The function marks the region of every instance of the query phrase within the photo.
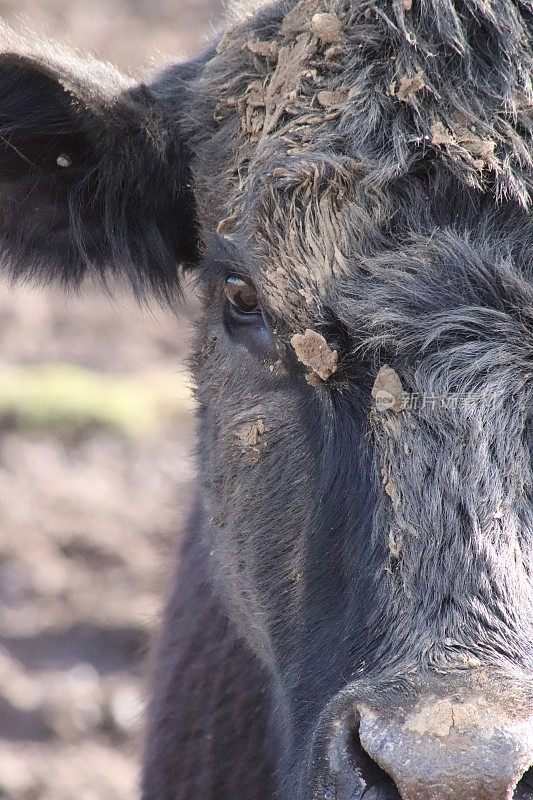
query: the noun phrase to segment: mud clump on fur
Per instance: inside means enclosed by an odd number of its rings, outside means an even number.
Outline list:
[[[349,91],[347,87],[339,87],[338,89],[329,91],[324,89],[317,94],[317,100],[320,106],[326,109],[339,109],[347,102]]]
[[[243,424],[237,429],[236,434],[242,445],[249,447],[256,446],[259,442],[266,429],[265,421],[261,418],[254,421],[250,421]]]
[[[391,410],[398,413],[404,410],[406,406],[406,401],[404,389],[400,378],[394,369],[387,365],[385,365],[380,368],[371,391],[372,396],[375,402],[378,411],[383,411]]]
[[[329,13],[317,13],[312,17],[311,24],[311,30],[323,44],[335,44],[341,41],[343,36],[342,25],[341,21],[335,14]]]
[[[390,95],[397,98],[401,102],[405,102],[411,97],[426,87],[423,71],[419,70],[414,75],[402,77],[397,88],[394,81],[389,88]]]
[[[331,350],[325,338],[320,334],[310,329],[306,329],[304,334],[295,334],[291,339],[291,343],[300,362],[306,366],[311,368],[311,373],[305,377],[311,385],[316,385],[321,382],[325,382],[334,374],[337,369],[338,363],[338,356],[337,351]]]
[[[348,90],[335,84],[338,65],[333,63],[343,54],[343,20],[334,13],[323,11],[323,0],[301,0],[285,17],[280,27],[278,38],[267,41],[257,38],[247,39],[239,48],[253,55],[256,78],[250,81],[243,93],[236,97],[232,95],[221,98],[215,111],[215,119],[223,119],[235,106],[241,122],[241,130],[246,136],[242,157],[247,160],[251,152],[246,146],[259,143],[264,137],[275,134],[280,137],[287,135],[293,140],[293,145],[304,149],[312,129],[337,117],[348,96]],[[228,37],[225,48],[232,47],[232,38]],[[326,110],[326,114],[317,113],[317,105]]]
[[[397,507],[399,503],[399,494],[396,486],[393,482],[389,480],[384,486],[385,491],[391,500],[394,507]]]
[[[441,121],[439,120],[434,122],[431,127],[432,143],[437,146],[447,146],[454,143],[454,139],[452,135]]]
[[[250,40],[246,46],[249,51],[255,54],[274,61],[278,58],[279,48],[276,42],[270,41]]]
[[[448,129],[440,119],[434,122],[431,127],[431,138],[432,144],[446,151],[451,158],[464,161],[478,170],[498,167],[498,161],[495,155],[495,142],[490,139],[484,139],[477,135],[474,130],[468,127],[466,121],[457,117]]]
[[[249,464],[253,466],[258,463],[263,445],[263,438],[266,431],[266,424],[264,418],[260,418],[244,422],[235,429],[235,435],[239,443],[241,453],[245,456]]]
[[[281,25],[280,32],[283,37],[288,38],[294,37],[308,29],[311,17],[318,9],[322,3],[322,0],[302,0],[285,16]]]
[[[316,40],[308,33],[301,33],[293,45],[284,45],[280,47],[272,42],[271,56],[266,56],[277,63],[269,81],[265,84],[263,80],[257,79],[249,84],[243,96],[238,99],[237,107],[241,120],[241,128],[249,137],[250,142],[257,142],[260,138],[273,132],[285,114],[291,110],[298,96],[301,84],[309,70],[309,61],[316,51]],[[254,52],[258,52],[258,44],[263,51],[261,55],[265,55],[268,42],[249,42],[247,48],[255,48]]]
[[[399,560],[402,552],[402,544],[401,539],[397,538],[394,532],[392,530],[389,532],[388,543],[389,553],[392,559]]]
[[[306,69],[310,59],[314,55],[316,46],[309,34],[303,34],[297,38],[296,44],[292,48],[284,45],[279,51],[277,67],[268,86],[265,97],[265,104],[266,112],[263,133],[267,134],[274,130],[280,120],[286,112],[289,106],[297,97],[301,83],[306,74]]]

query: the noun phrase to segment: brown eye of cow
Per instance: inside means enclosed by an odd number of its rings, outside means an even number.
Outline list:
[[[236,275],[232,275],[226,278],[225,285],[225,293],[228,300],[234,309],[244,314],[259,314],[261,310],[255,288],[249,283],[242,278]]]

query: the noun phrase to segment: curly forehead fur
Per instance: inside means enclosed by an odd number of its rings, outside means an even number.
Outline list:
[[[453,194],[455,185],[465,186],[498,202],[510,198],[527,209],[533,183],[532,55],[528,32],[531,10],[519,0],[501,0],[496,15],[491,3],[472,0],[457,2],[394,0],[372,3],[355,0],[304,0],[274,4],[228,29],[200,79],[201,113],[212,115],[207,151],[199,168],[201,217],[224,233],[255,244],[257,259],[263,257],[269,297],[274,307],[296,317],[313,316],[329,281],[347,270],[347,261],[368,248],[369,237],[394,239],[402,187],[420,179],[420,192]],[[220,164],[224,179],[216,189],[201,185],[204,164]]]

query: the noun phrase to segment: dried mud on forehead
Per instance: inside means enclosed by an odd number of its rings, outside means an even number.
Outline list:
[[[225,174],[228,185],[221,232],[252,236],[264,258],[265,289],[275,312],[284,316],[295,333],[318,318],[328,286],[346,272],[348,263],[366,233],[360,217],[367,213],[367,228],[393,214],[392,208],[369,208],[368,196],[373,193],[386,206],[391,163],[398,160],[396,177],[408,173],[415,159],[430,159],[470,188],[494,191],[496,197],[512,196],[525,206],[530,184],[527,171],[531,166],[527,93],[528,77],[516,78],[516,87],[488,92],[465,79],[459,87],[457,75],[448,76],[444,31],[427,32],[432,20],[430,8],[414,8],[411,0],[392,5],[399,28],[384,23],[384,15],[370,5],[353,8],[335,0],[300,0],[273,31],[249,21],[231,28],[221,40],[211,77],[216,83],[215,121],[222,127],[228,119],[237,125],[240,134],[234,139],[234,124],[226,126],[234,141],[234,161]],[[385,130],[403,126],[408,150],[401,156],[393,138],[384,146],[369,109],[382,119]],[[479,68],[485,57],[476,44],[464,57],[464,76]],[[347,146],[345,158],[327,146],[336,137],[347,137],[352,143],[361,140],[360,148]],[[378,35],[383,39],[383,50],[378,47]]]

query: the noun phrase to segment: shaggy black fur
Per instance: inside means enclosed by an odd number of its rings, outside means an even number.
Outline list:
[[[196,264],[204,302],[192,364],[197,388],[199,492],[156,652],[143,781],[143,800],[330,800],[390,799],[504,800],[533,758],[533,546],[533,439],[532,8],[526,0],[377,0],[283,0],[237,18],[217,47],[192,64],[172,68],[147,86],[134,86],[106,67],[42,47],[34,52],[6,31],[0,65],[0,238],[3,262],[12,276],[78,283],[87,270],[125,274],[139,294],[146,287],[167,300],[179,293],[178,263]],[[290,340],[307,328],[319,331],[338,356],[338,367],[326,383],[307,372]],[[223,292],[226,274],[244,275],[256,285],[263,314],[243,320],[230,309]],[[391,365],[410,399],[406,409],[381,411],[372,403],[372,385],[383,364]],[[316,11],[341,20],[335,43],[320,37]],[[532,800],[531,775],[519,782],[514,798]]]
[[[111,67],[63,53],[47,44],[28,51],[28,45],[0,27],[0,39],[4,52],[0,58],[0,179],[2,188],[0,212],[0,239],[4,261],[15,279],[58,281],[66,287],[78,285],[87,271],[126,277],[138,295],[148,288],[167,301],[176,295],[179,262],[197,258],[194,203],[190,185],[189,152],[187,144],[148,89],[123,78]],[[66,158],[70,166],[60,166],[57,159]],[[182,72],[188,76],[191,71],[186,65]],[[176,85],[182,87],[177,70]],[[182,101],[178,90],[174,102]]]

